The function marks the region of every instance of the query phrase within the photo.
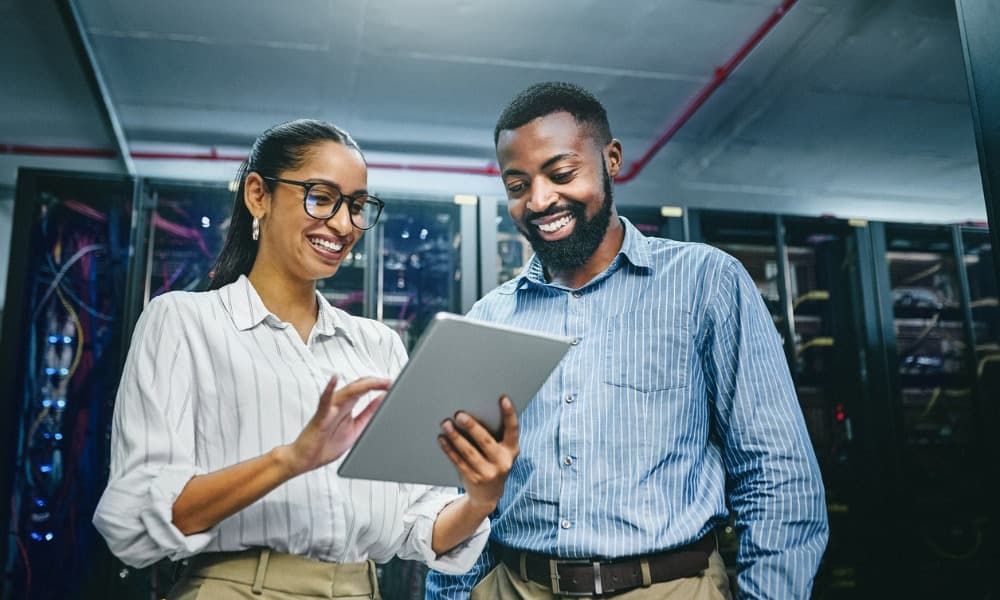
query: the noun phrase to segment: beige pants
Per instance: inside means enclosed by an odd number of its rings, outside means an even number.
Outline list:
[[[731,596],[725,566],[718,552],[713,552],[709,561],[709,566],[700,576],[680,579],[654,584],[647,588],[638,588],[612,596],[616,600],[731,600]],[[486,576],[471,592],[470,600],[553,600],[557,598],[550,589],[535,582],[525,580],[501,563]]]
[[[337,564],[322,562],[299,556],[273,552],[267,549],[256,549],[242,552],[222,553],[211,553],[193,557],[181,580],[175,585],[168,596],[172,600],[295,600],[303,598],[321,598],[363,600],[379,599],[374,562]]]

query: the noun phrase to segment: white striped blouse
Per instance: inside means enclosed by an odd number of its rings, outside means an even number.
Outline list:
[[[94,516],[94,523],[116,555],[126,563],[140,568],[165,557],[177,560],[202,552],[235,551],[258,546],[332,562],[387,561],[395,555],[423,561],[440,570],[459,574],[473,565],[488,537],[488,520],[463,545],[438,558],[431,548],[433,522],[441,508],[456,496],[456,489],[344,479],[336,474],[339,461],[294,478],[206,532],[185,536],[172,524],[172,505],[190,478],[247,460],[294,441],[314,413],[321,392],[333,373],[340,375],[339,387],[362,376],[396,377],[407,358],[398,335],[380,322],[351,316],[333,307],[320,294],[318,320],[305,344],[293,328],[269,312],[248,279],[244,278],[212,292],[171,292],[152,300],[138,321],[120,384],[113,419],[110,480]]]

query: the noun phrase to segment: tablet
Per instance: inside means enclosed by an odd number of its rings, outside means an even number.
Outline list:
[[[440,423],[460,410],[467,412],[496,434],[502,427],[499,398],[507,394],[519,415],[542,386],[570,347],[569,339],[479,321],[447,313],[438,312],[368,425],[343,459],[337,471],[341,477],[447,486],[461,486],[458,471],[439,446]]]

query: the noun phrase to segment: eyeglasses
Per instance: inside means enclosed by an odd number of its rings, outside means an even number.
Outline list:
[[[384,202],[374,196],[363,193],[351,196],[343,194],[338,188],[328,183],[316,182],[305,182],[261,175],[262,179],[273,182],[278,182],[298,186],[304,188],[303,206],[306,213],[314,219],[326,221],[334,216],[346,199],[349,212],[349,218],[354,227],[363,230],[368,230],[375,226],[384,207]]]

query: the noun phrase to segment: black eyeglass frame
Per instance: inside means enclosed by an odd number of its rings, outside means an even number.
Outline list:
[[[354,219],[354,214],[349,211],[349,219],[355,228],[366,231],[372,229],[377,224],[385,205],[383,201],[373,195],[365,193],[353,196],[345,194],[332,184],[327,182],[305,182],[257,174],[265,181],[278,182],[298,186],[304,188],[304,194],[302,200],[303,208],[307,215],[314,219],[327,221],[335,216],[347,198],[352,202],[364,197],[364,204],[371,203],[377,209],[375,215],[370,224],[365,227],[358,226]],[[311,189],[320,184],[337,190],[338,197],[334,204],[330,215],[325,217],[317,217],[309,211],[307,202]]]

